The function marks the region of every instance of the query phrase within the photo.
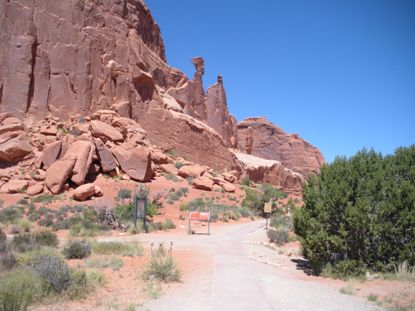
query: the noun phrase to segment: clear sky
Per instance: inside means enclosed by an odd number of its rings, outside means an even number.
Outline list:
[[[165,44],[169,64],[184,71],[188,77],[193,77],[194,69],[190,58],[202,55],[205,59],[205,72],[204,81],[206,87],[214,83],[218,74],[222,74],[227,93],[229,110],[239,120],[252,116],[263,116],[290,133],[297,133],[322,151],[327,161],[332,161],[336,155],[352,155],[363,147],[373,147],[384,154],[392,153],[396,147],[415,143],[415,0],[214,0],[205,1],[183,0],[145,0],[161,29]]]

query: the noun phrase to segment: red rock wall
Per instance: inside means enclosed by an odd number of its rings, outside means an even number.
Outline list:
[[[143,73],[148,73],[154,80],[155,84],[162,87],[178,86],[188,80],[182,73],[166,65],[165,50],[159,28],[141,0],[100,1],[62,0],[0,0],[0,112],[9,112],[18,117],[38,120],[50,113],[61,118],[67,118],[77,113],[86,115],[98,110],[110,108],[119,101],[127,101],[132,111],[142,111],[146,101],[153,95],[146,85],[140,86]]]
[[[324,163],[324,158],[319,150],[295,134],[291,135],[286,133],[282,130],[264,118],[250,118],[238,123],[238,148],[242,151],[266,159],[280,161],[285,167],[306,177],[314,173],[318,173],[322,164]],[[246,146],[247,141],[252,142],[252,146]],[[252,132],[252,137],[250,137],[249,132]],[[246,147],[251,150],[246,151]]]

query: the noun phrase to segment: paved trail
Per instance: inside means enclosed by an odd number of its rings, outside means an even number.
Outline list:
[[[277,262],[280,255],[256,242],[265,239],[265,232],[263,222],[252,222],[226,227],[214,232],[211,236],[203,236],[199,235],[178,237],[174,241],[176,249],[191,247],[202,256],[212,257],[212,268],[197,273],[169,291],[159,299],[151,301],[145,305],[143,310],[158,311],[188,311],[234,310],[238,311],[299,310],[336,310],[340,311],[377,310],[381,309],[361,298],[341,294],[338,289],[317,281],[299,277],[303,272],[295,271],[296,275]],[[156,238],[151,241],[163,241],[163,238]],[[172,238],[165,237],[164,241],[168,241]]]

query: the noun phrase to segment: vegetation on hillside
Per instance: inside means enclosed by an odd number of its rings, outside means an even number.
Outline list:
[[[304,207],[295,211],[294,220],[295,231],[300,238],[306,258],[317,273],[328,271],[340,275],[358,275],[368,270],[381,272],[394,271],[403,261],[411,266],[415,265],[415,145],[408,148],[398,148],[393,155],[384,156],[374,151],[363,150],[350,158],[339,157],[331,164],[324,165],[319,176],[312,176],[303,190]]]

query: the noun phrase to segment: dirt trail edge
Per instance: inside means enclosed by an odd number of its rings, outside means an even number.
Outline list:
[[[188,264],[193,265],[192,273],[185,274],[183,283],[173,286],[160,298],[147,303],[139,310],[160,311],[186,311],[235,310],[239,311],[248,310],[264,311],[273,310],[337,310],[341,311],[372,310],[383,310],[359,297],[341,294],[338,288],[314,279],[302,278],[303,272],[288,270],[278,253],[263,246],[258,242],[267,240],[263,222],[257,221],[248,223],[227,226],[218,228],[209,236],[205,235],[179,236],[137,236],[144,243],[157,243],[173,241],[175,250],[191,250],[197,255]]]

